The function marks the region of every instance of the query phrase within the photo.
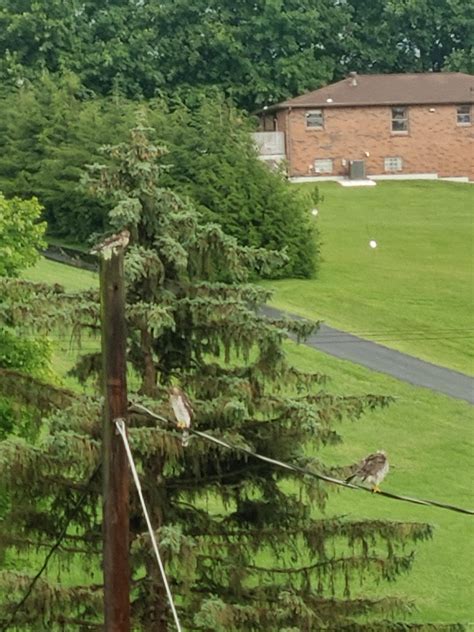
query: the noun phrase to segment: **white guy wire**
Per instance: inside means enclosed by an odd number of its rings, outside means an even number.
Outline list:
[[[126,429],[124,420],[120,418],[115,420],[116,427],[122,438],[135,484],[141,503],[151,539],[161,574],[175,622],[177,631],[182,632],[182,630],[173,600],[171,592],[165,572],[148,512],[142,492],[141,486],[126,433]]]

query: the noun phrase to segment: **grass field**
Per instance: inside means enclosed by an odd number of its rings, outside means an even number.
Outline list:
[[[347,464],[376,449],[387,449],[393,467],[384,486],[387,490],[474,508],[474,490],[471,484],[474,447],[474,429],[472,423],[472,407],[465,403],[421,389],[304,347],[288,342],[287,351],[295,365],[303,369],[327,373],[331,378],[328,390],[348,394],[378,393],[396,396],[396,403],[384,410],[375,412],[355,423],[343,422],[340,428],[345,440],[342,445],[325,449],[320,456],[328,463]],[[355,517],[427,522],[435,526],[434,540],[416,545],[416,559],[412,572],[400,578],[395,584],[373,586],[373,595],[394,594],[416,601],[418,610],[412,617],[412,621],[445,623],[454,622],[474,623],[474,546],[474,517],[432,508],[422,507],[348,490],[333,493],[327,508],[327,514],[348,514]],[[98,280],[85,272],[43,260],[27,277],[37,280],[50,280],[75,289],[89,287]],[[58,349],[56,356],[59,362],[69,364],[73,359]]]
[[[336,183],[321,183],[319,187],[324,199],[319,206],[318,224],[322,235],[322,265],[318,280],[285,280],[268,283],[275,291],[273,306],[310,318],[321,319],[327,323],[424,359],[471,374],[474,370],[474,248],[473,233],[474,187],[468,184],[422,181],[406,182],[378,182],[376,187],[344,188]],[[369,247],[369,240],[376,240],[378,246],[374,249]]]
[[[345,443],[324,450],[318,454],[325,462],[343,465],[353,462],[371,451],[385,448],[394,467],[382,487],[386,490],[421,498],[434,499],[474,509],[473,463],[474,433],[471,405],[415,387],[348,362],[342,361],[306,347],[288,344],[288,352],[295,365],[306,370],[321,370],[332,378],[328,389],[343,393],[360,394],[367,393],[390,394],[396,397],[396,402],[386,409],[369,414],[357,422],[343,422],[339,428]],[[342,489],[334,494],[328,506],[328,513],[348,514],[352,517],[428,522],[436,527],[433,540],[417,545],[415,563],[412,572],[403,576],[393,585],[384,584],[374,587],[375,594],[393,594],[415,600],[418,610],[412,617],[413,621],[442,623],[459,622],[474,624],[474,517],[438,509],[418,506]]]
[[[23,275],[26,279],[34,282],[55,283],[61,284],[69,291],[78,291],[87,289],[93,287],[98,287],[99,279],[97,274],[86,270],[82,270],[42,258],[37,265],[26,270]]]
[[[53,284],[57,283],[64,286],[67,290],[72,292],[84,290],[94,287],[98,287],[99,279],[96,273],[79,269],[42,258],[35,267],[27,269],[22,275],[29,281]],[[54,339],[53,362],[55,370],[62,376],[73,366],[79,353],[84,353],[94,351],[100,348],[100,340],[84,336],[80,350],[75,342],[61,335],[60,339]],[[63,376],[64,385],[69,386],[77,386],[77,382],[72,381]]]

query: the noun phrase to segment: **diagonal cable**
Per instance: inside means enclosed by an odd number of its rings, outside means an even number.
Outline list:
[[[115,425],[122,438],[132,474],[140,500],[154,550],[169,602],[173,615],[176,626],[177,632],[182,632],[182,630],[173,599],[162,561],[157,544],[154,531],[151,522],[142,491],[141,486],[126,432],[126,427],[123,419],[115,419]]]

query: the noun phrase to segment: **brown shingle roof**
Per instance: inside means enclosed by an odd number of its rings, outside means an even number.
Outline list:
[[[323,107],[385,105],[436,104],[450,103],[463,104],[474,102],[474,76],[468,74],[443,72],[441,73],[425,73],[354,75],[336,83],[268,107],[267,111],[299,107]]]

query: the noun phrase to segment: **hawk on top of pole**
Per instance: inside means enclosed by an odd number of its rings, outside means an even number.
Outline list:
[[[128,245],[130,238],[130,232],[128,229],[124,229],[119,233],[111,235],[95,246],[91,249],[90,254],[98,254],[105,259],[109,259],[114,251],[118,248],[124,248]]]
[[[181,388],[174,386],[169,389],[169,400],[179,429],[183,430],[182,439],[182,444],[185,448],[189,442],[189,434],[188,430],[191,426],[191,421],[194,413],[188,398],[187,396]]]
[[[387,474],[389,470],[389,464],[387,456],[383,450],[366,456],[356,467],[355,471],[346,480],[346,482],[351,482],[355,479],[363,483],[367,482],[369,484],[373,486],[372,491],[375,492],[380,492],[379,484],[380,484]]]

